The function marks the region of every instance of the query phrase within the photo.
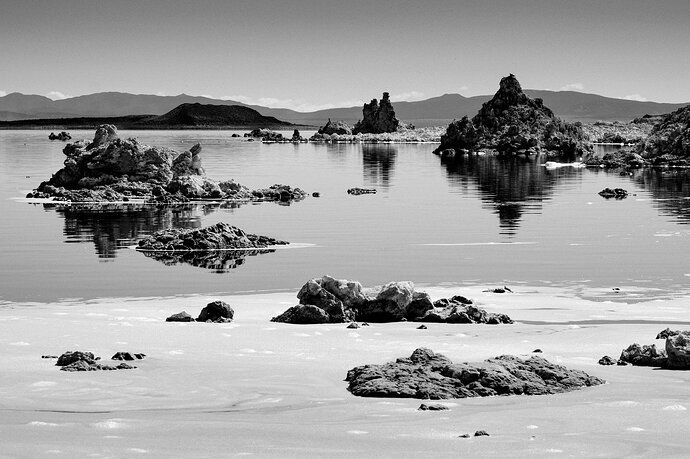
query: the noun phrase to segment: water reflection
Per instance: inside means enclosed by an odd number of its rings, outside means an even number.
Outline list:
[[[397,155],[397,149],[394,145],[388,144],[362,144],[362,154],[363,168],[364,184],[370,186],[389,187],[389,183],[392,176]]]
[[[458,158],[442,160],[442,164],[446,167],[447,174],[450,184],[468,191],[470,186],[478,189],[484,207],[493,211],[499,218],[500,233],[509,237],[516,235],[524,213],[541,213],[542,202],[551,198],[555,187],[560,181],[581,175],[581,169],[567,167],[551,170],[546,169],[538,159],[530,158],[497,158],[489,156],[463,156]]]
[[[142,238],[158,231],[172,227],[186,229],[201,227],[201,217],[221,208],[220,204],[198,205],[179,205],[173,206],[134,204],[129,205],[113,204],[104,205],[86,204],[67,204],[51,203],[42,205],[46,211],[56,212],[64,221],[63,234],[67,243],[76,243],[93,242],[97,256],[105,261],[115,259],[118,250],[137,243]],[[222,208],[229,208],[237,207],[237,203],[225,203]]]
[[[190,264],[199,267],[212,270],[218,273],[224,273],[243,265],[247,257],[262,254],[271,253],[275,252],[275,249],[214,251],[192,252],[142,252],[145,256],[161,262],[166,265],[171,266],[180,263]]]
[[[658,210],[660,214],[672,216],[679,224],[690,224],[690,170],[644,169],[645,170],[636,171],[633,176],[633,181],[644,189],[649,191],[654,199],[653,206]]]

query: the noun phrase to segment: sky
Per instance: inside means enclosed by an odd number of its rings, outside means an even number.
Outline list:
[[[454,92],[467,96],[494,93],[501,77],[514,72],[524,88],[580,91],[614,97],[663,102],[690,102],[690,0],[609,0],[587,1],[536,0],[476,1],[448,0],[286,0],[106,1],[84,0],[0,0],[0,95],[12,92],[46,95],[54,99],[106,91],[170,95],[185,93],[303,111],[360,104],[389,91],[393,101],[418,100]]]

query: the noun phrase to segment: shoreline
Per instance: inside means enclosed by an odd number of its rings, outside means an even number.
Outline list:
[[[280,293],[172,298],[118,299],[0,308],[0,345],[10,362],[0,377],[0,427],[6,435],[5,454],[42,455],[54,450],[83,455],[95,452],[125,455],[140,450],[159,456],[200,454],[198,442],[205,444],[203,454],[248,453],[263,455],[366,455],[383,446],[392,454],[477,455],[543,455],[558,451],[572,455],[601,455],[638,454],[642,451],[680,455],[690,453],[684,434],[690,426],[685,399],[690,372],[658,370],[641,367],[604,367],[595,363],[604,354],[615,356],[631,342],[653,343],[655,334],[666,326],[646,321],[687,324],[686,297],[663,301],[600,303],[572,296],[573,290],[517,284],[513,295],[480,292],[485,287],[417,286],[435,299],[458,293],[473,297],[486,311],[507,313],[519,323],[508,325],[430,324],[427,330],[416,330],[417,323],[378,323],[356,330],[345,329],[346,324],[293,325],[268,322],[270,317],[296,303],[295,290]],[[526,356],[539,347],[545,359],[604,378],[608,384],[563,394],[441,400],[451,410],[438,413],[416,411],[422,400],[362,398],[350,395],[343,380],[348,369],[360,364],[381,363],[406,355],[422,345],[458,361],[476,361],[502,354]],[[40,356],[78,349],[92,351],[106,359],[116,351],[145,352],[147,359],[136,362],[137,370],[78,373],[62,372]],[[184,309],[195,315],[207,301],[222,299],[235,308],[235,321],[227,324],[165,323],[166,316]],[[480,429],[488,431],[492,437],[464,440],[457,436]],[[554,323],[533,325],[530,320],[551,319]],[[601,323],[573,324],[588,319]],[[195,438],[195,442],[179,442],[180,438]]]

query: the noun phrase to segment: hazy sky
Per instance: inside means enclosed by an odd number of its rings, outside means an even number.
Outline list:
[[[48,95],[53,98],[105,91],[205,95],[304,110],[360,103],[388,90],[395,100],[414,100],[454,92],[469,95],[494,93],[500,77],[514,72],[525,88],[577,90],[611,96],[670,102],[690,102],[690,0],[661,1],[611,0],[585,1],[531,0],[483,1],[441,0],[390,1],[384,0],[184,1],[0,0],[0,95],[14,91]]]

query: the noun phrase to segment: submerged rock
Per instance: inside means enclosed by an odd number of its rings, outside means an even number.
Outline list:
[[[601,384],[605,381],[578,370],[572,370],[535,356],[525,360],[512,356],[505,355],[477,363],[454,363],[444,356],[424,348],[417,348],[409,358],[400,358],[395,361],[380,365],[365,365],[354,368],[347,373],[348,390],[354,395],[368,397],[391,397],[433,399],[476,397],[499,395],[538,395],[559,393]]]
[[[384,92],[380,104],[376,99],[372,99],[369,104],[364,103],[363,112],[363,119],[356,123],[352,131],[353,134],[364,133],[371,133],[375,134],[396,132],[399,122],[395,116],[395,112],[390,101],[389,92]]]
[[[241,229],[223,222],[205,228],[188,230],[182,229],[168,229],[157,232],[139,241],[137,249],[141,251],[179,251],[183,252],[194,251],[208,251],[234,249],[259,249],[279,245],[287,245],[287,242],[260,235],[246,233]]]
[[[203,308],[196,320],[198,322],[202,322],[225,323],[232,322],[234,315],[234,311],[231,306],[224,302],[219,300],[217,300],[207,304],[207,306]]]
[[[501,79],[499,89],[491,100],[483,104],[477,115],[470,120],[466,117],[449,125],[446,132],[441,138],[441,144],[434,152],[438,154],[451,149],[457,152],[487,150],[507,155],[546,153],[549,157],[566,158],[574,158],[592,150],[587,141],[580,123],[571,124],[556,117],[550,109],[544,106],[542,99],[532,99],[525,95],[515,75],[511,74]]]

